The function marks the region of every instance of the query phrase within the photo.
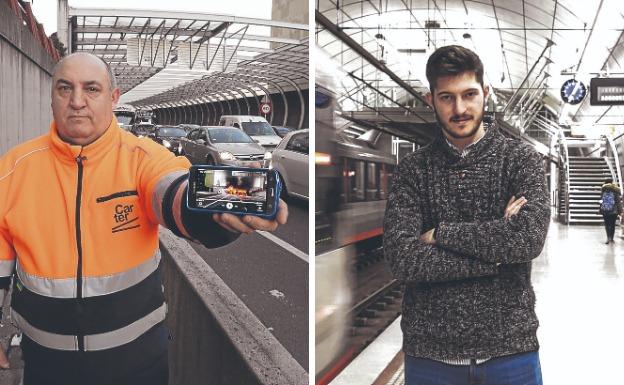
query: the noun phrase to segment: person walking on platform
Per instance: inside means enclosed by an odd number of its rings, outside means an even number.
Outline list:
[[[604,183],[601,188],[600,213],[602,214],[604,221],[605,228],[607,236],[607,240],[605,244],[614,243],[615,224],[617,219],[622,214],[621,190],[617,185],[613,183],[613,179],[609,178]]]
[[[22,332],[23,385],[164,385],[168,383],[168,333],[164,324],[166,312],[158,234],[159,225],[165,226],[177,235],[198,241],[208,247],[220,247],[232,242],[241,233],[249,233],[257,229],[273,231],[287,220],[287,206],[281,201],[276,220],[226,214],[209,215],[190,211],[186,205],[187,176],[190,164],[184,157],[176,157],[165,148],[146,138],[138,138],[120,129],[112,112],[121,94],[110,68],[103,60],[91,54],[76,53],[63,58],[54,68],[51,92],[53,119],[49,133],[17,146],[0,158],[0,275],[1,301],[13,278],[11,319]],[[0,349],[0,368],[9,368],[5,353]]]
[[[483,83],[483,63],[474,52],[458,45],[438,48],[429,59],[425,69],[431,92],[425,96],[436,115],[440,131],[432,143],[403,158],[395,172],[384,221],[384,253],[393,274],[404,286],[402,322],[406,385],[425,384],[538,385],[542,383],[536,333],[538,322],[534,308],[535,296],[531,283],[531,261],[542,252],[550,220],[550,202],[542,158],[534,149],[518,140],[503,137],[495,123],[486,124],[482,121],[489,90]]]

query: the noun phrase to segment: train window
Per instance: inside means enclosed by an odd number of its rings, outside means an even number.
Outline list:
[[[395,166],[391,164],[383,164],[382,167],[380,179],[380,199],[387,199],[392,185],[393,174]]]
[[[376,163],[369,162],[367,165],[366,190],[366,201],[375,200],[379,200],[379,169]]]
[[[315,93],[315,104],[316,108],[327,108],[329,105],[331,101],[331,97],[322,93],[317,90]]]
[[[394,177],[394,172],[396,165],[388,165],[390,164],[386,165],[388,186],[387,189],[388,195],[391,190]]]
[[[348,181],[348,192],[347,201],[350,202],[365,201],[365,188],[366,164],[364,161],[349,159],[347,164],[346,173],[346,177]]]

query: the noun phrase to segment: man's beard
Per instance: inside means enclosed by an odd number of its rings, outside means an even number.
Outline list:
[[[442,130],[451,137],[455,139],[464,139],[472,137],[475,135],[482,123],[485,110],[485,107],[483,108],[481,113],[476,120],[474,118],[472,115],[456,115],[451,117],[450,120],[456,120],[462,118],[470,118],[476,121],[474,125],[467,133],[463,134],[457,133],[452,131],[447,125],[440,117],[437,112],[437,110],[434,106],[434,112],[437,120]]]

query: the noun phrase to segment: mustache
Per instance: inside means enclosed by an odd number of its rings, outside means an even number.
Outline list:
[[[474,116],[470,115],[455,115],[450,118],[450,121],[456,122],[462,120],[473,120],[474,118]]]

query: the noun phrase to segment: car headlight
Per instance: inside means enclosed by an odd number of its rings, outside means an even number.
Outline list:
[[[225,151],[223,152],[219,152],[219,157],[223,160],[233,160],[235,159],[234,155],[230,152]]]
[[[165,140],[162,141],[163,146],[168,147],[166,148],[170,148],[171,147],[171,143],[169,141]]]

